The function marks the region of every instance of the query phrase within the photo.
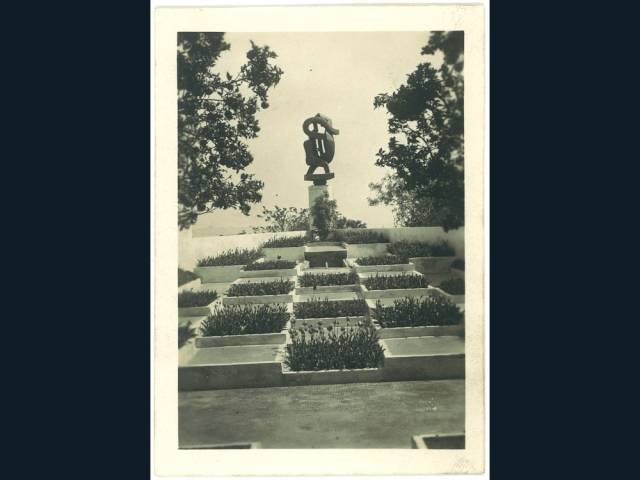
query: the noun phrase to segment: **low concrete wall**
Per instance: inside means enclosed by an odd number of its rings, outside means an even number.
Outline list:
[[[259,248],[263,243],[272,238],[284,238],[300,236],[305,234],[305,231],[282,232],[270,233],[257,233],[238,235],[202,236],[193,235],[191,229],[179,232],[179,267],[184,269],[193,271],[196,266],[198,259],[218,254],[228,250],[232,250],[236,248],[245,249],[252,249]]]
[[[415,356],[391,356],[385,358],[384,370],[384,380],[389,381],[422,380],[451,379],[460,379],[465,378],[465,354],[447,354],[445,355]]]
[[[372,243],[370,244],[347,244],[347,258],[355,258],[371,256],[380,256],[388,254],[387,247],[390,243]]]
[[[393,227],[391,228],[370,228],[365,230],[382,233],[387,236],[391,242],[397,242],[402,240],[411,241],[417,241],[433,243],[441,240],[445,240],[454,248],[457,257],[464,258],[464,227],[446,232],[440,227]],[[358,229],[343,229],[340,231],[356,230]]]
[[[251,296],[222,297],[222,301],[223,305],[232,305],[255,304],[289,303],[293,302],[294,290],[292,290],[289,294],[273,295]]]
[[[366,369],[342,370],[304,371],[300,372],[283,372],[283,383],[287,386],[316,385],[357,383],[380,382],[383,377],[383,369],[377,368],[364,368]]]
[[[238,248],[258,248],[266,241],[274,237],[278,238],[299,236],[306,233],[302,231],[248,234],[242,235],[214,236],[203,236],[193,235],[192,228],[188,230],[179,232],[179,266],[184,269],[193,271],[199,258],[218,254],[226,250]],[[446,232],[440,227],[400,227],[396,228],[374,228],[366,230],[383,233],[388,236],[391,242],[395,242],[403,240],[412,241],[436,242],[440,240],[445,240],[454,248],[457,257],[464,258],[464,228]],[[344,229],[341,231],[354,230],[352,229]]]
[[[464,335],[464,324],[462,323],[458,325],[428,326],[404,327],[385,328],[379,327],[378,331],[379,336],[381,339],[402,338],[424,336],[460,336]]]
[[[280,269],[258,270],[242,270],[240,273],[240,278],[249,278],[272,277],[291,277],[296,276],[298,271],[296,267],[289,269]]]
[[[456,257],[413,257],[408,260],[414,264],[417,271],[424,274],[449,273],[450,267]]]
[[[260,363],[217,365],[191,366],[178,367],[178,387],[180,391],[258,387],[282,386],[283,379],[280,362],[258,362]]]
[[[286,341],[286,333],[284,331],[279,333],[253,334],[216,336],[200,337],[195,337],[195,344],[196,348],[208,348],[228,346],[262,345],[284,344]]]
[[[304,246],[300,246],[298,247],[291,247],[269,248],[263,248],[262,252],[266,261],[282,259],[280,260],[299,261],[304,261]]]
[[[232,282],[239,278],[244,265],[232,265],[228,266],[219,266],[197,267],[193,271],[202,278],[202,283],[223,283]]]
[[[423,288],[396,289],[376,290],[368,290],[364,284],[361,284],[362,294],[364,299],[398,298],[428,296],[433,294],[434,289],[429,287]]]

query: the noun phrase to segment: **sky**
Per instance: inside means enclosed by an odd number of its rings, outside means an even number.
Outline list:
[[[312,183],[302,180],[307,168],[302,143],[307,138],[301,128],[305,119],[318,113],[328,116],[340,133],[335,138],[335,155],[330,167],[335,176],[329,183],[340,212],[347,217],[362,220],[370,227],[392,227],[394,222],[390,206],[368,206],[367,197],[372,195],[368,183],[380,181],[389,170],[375,166],[376,151],[387,146],[388,140],[386,108],[374,110],[373,101],[377,94],[394,92],[420,62],[438,60],[419,53],[428,40],[429,32],[372,32],[278,33],[225,33],[225,40],[232,48],[221,55],[216,66],[217,71],[235,74],[244,62],[252,40],[259,45],[268,45],[279,55],[275,62],[284,72],[278,85],[269,91],[269,108],[257,113],[261,131],[258,138],[247,141],[255,160],[247,170],[264,182],[262,205],[270,209],[274,206],[308,208],[308,186]],[[232,234],[265,224],[255,216],[262,211],[261,204],[255,204],[248,217],[235,210],[218,211],[201,216],[192,228],[196,232],[212,234]]]

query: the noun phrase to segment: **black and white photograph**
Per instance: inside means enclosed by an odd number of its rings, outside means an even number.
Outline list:
[[[156,212],[163,220],[156,225],[156,282],[165,286],[177,271],[177,285],[156,288],[156,328],[156,430],[169,440],[157,442],[178,458],[211,461],[232,450],[260,451],[291,450],[290,455],[341,455],[358,450],[371,455],[357,460],[375,466],[378,455],[408,453],[416,462],[388,467],[387,473],[482,473],[484,441],[483,400],[483,117],[483,7],[439,6],[429,22],[430,8],[406,6],[395,9],[407,28],[384,28],[385,7],[351,7],[354,28],[321,29],[312,20],[307,32],[289,19],[290,28],[244,30],[267,14],[281,17],[286,8],[225,9],[236,20],[225,29],[224,19],[212,9],[194,9],[191,15],[173,13],[169,8],[157,13]],[[306,473],[302,470],[280,470],[272,465],[259,473]],[[340,7],[304,7],[311,11],[341,12]],[[367,17],[356,14],[370,8],[372,29],[365,29]],[[346,469],[333,472],[364,473],[368,470]],[[239,474],[249,472],[236,459]],[[414,27],[423,15],[425,29]],[[194,467],[183,474],[206,473]]]

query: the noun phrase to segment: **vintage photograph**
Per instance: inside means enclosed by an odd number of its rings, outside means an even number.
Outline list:
[[[475,257],[475,283],[467,275],[469,200],[481,206],[482,199],[470,196],[465,150],[467,135],[483,136],[482,125],[474,133],[465,119],[467,91],[465,56],[470,43],[464,29],[372,31],[227,31],[179,28],[173,37],[175,124],[174,196],[177,257],[172,261],[178,284],[173,327],[177,333],[177,437],[174,444],[180,452],[197,452],[201,459],[207,451],[284,449],[305,450],[374,449],[438,452],[468,449],[469,405],[482,412],[482,397],[469,395],[467,373],[470,363],[482,367],[482,346],[469,349],[466,334],[471,325],[482,338],[482,313],[477,307],[471,320],[465,307],[466,291],[482,304],[481,258]],[[458,471],[474,470],[471,464],[459,460]]]

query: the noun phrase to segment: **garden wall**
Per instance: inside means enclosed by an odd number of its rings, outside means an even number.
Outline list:
[[[212,236],[193,236],[192,229],[179,232],[179,267],[193,271],[199,258],[214,255],[226,250],[237,248],[257,248],[265,241],[275,236],[279,238],[303,235],[304,231],[269,233],[257,233],[238,235]],[[401,240],[435,242],[439,240],[446,240],[454,248],[457,257],[464,258],[464,228],[446,232],[440,227],[400,227],[396,228],[372,228],[367,230],[383,233],[387,235],[392,243]]]

